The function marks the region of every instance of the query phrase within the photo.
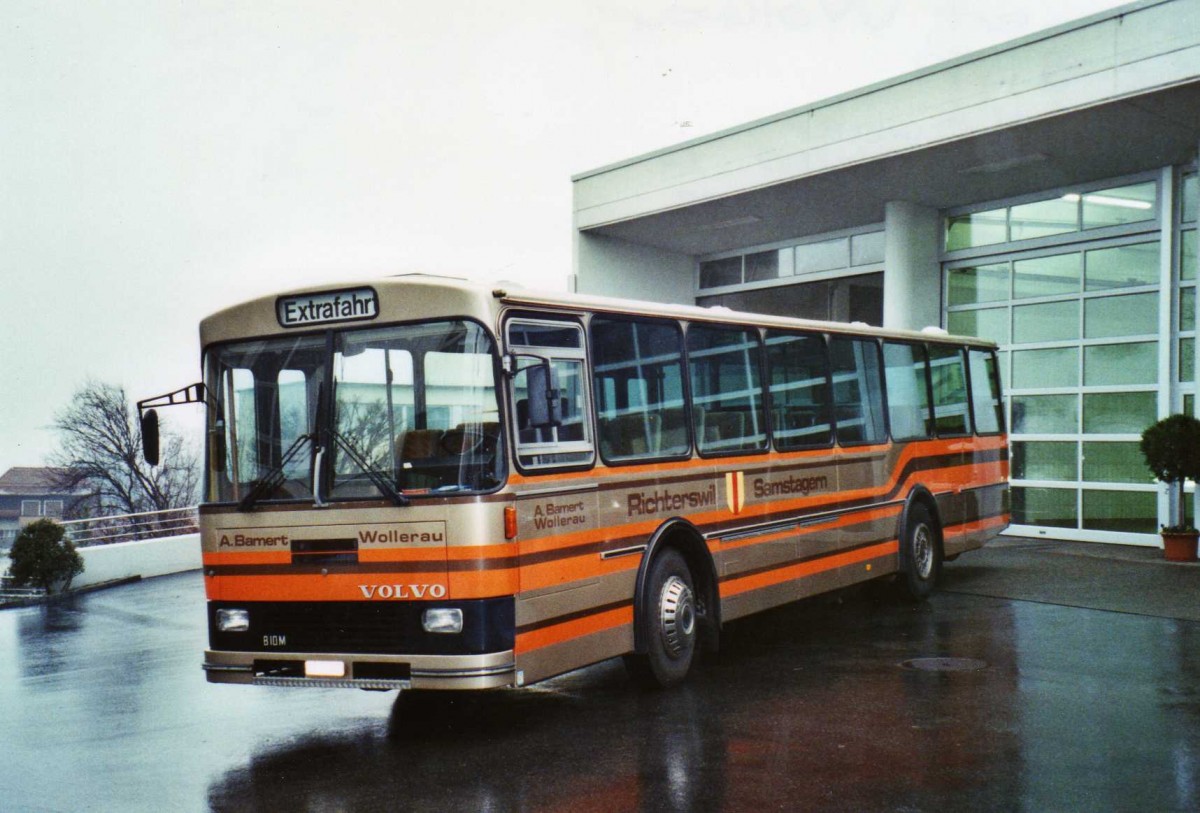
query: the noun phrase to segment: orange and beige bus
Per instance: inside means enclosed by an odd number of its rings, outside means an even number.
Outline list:
[[[930,594],[945,560],[982,545],[1008,523],[1006,439],[995,346],[977,339],[735,312],[485,286],[448,278],[413,275],[255,299],[215,314],[201,322],[203,383],[139,403],[150,459],[156,455],[158,406],[201,400],[207,411],[205,496],[199,514],[210,633],[204,665],[210,683],[470,690],[520,686],[620,655],[645,684],[669,687],[685,678],[699,652],[718,648],[722,624],[761,610],[868,580],[889,580],[914,600]]]

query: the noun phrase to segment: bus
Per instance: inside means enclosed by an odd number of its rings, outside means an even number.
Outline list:
[[[204,499],[199,509],[209,640],[203,667],[213,683],[394,689],[475,690],[522,686],[619,655],[639,682],[665,688],[683,681],[701,652],[717,650],[724,623],[782,604],[870,580],[888,580],[914,601],[930,595],[945,561],[984,544],[1008,525],[1007,448],[995,345],[932,328],[917,332],[485,285],[423,274],[292,291],[236,305],[201,321],[203,382],[139,403],[148,460],[157,458],[158,408],[200,401],[206,412]]]

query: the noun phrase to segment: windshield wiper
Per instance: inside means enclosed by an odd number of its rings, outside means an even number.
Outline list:
[[[352,445],[351,441],[335,430],[333,435],[336,442],[350,458],[381,492],[399,506],[410,506],[410,501],[405,495],[401,494],[384,474],[371,466],[361,453]]]
[[[267,472],[252,483],[250,489],[238,504],[238,511],[248,511],[265,494],[275,490],[284,484],[287,478],[284,472],[287,466],[303,447],[306,442],[311,442],[314,437],[310,434],[305,434],[297,437],[283,455],[279,463],[274,466]]]

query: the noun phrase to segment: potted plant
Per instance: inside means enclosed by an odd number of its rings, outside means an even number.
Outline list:
[[[1188,479],[1195,481],[1200,480],[1200,421],[1190,415],[1174,414],[1159,421],[1143,431],[1140,447],[1147,465],[1157,478],[1175,488],[1175,513],[1172,524],[1161,529],[1165,558],[1171,561],[1196,561],[1198,531],[1185,521],[1184,481]]]

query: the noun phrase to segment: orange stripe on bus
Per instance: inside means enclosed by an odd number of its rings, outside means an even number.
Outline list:
[[[751,590],[772,586],[818,573],[862,563],[869,560],[898,553],[899,547],[897,540],[891,540],[883,543],[821,558],[798,563],[743,577],[734,577],[721,583],[720,589],[722,600]]]
[[[521,654],[552,645],[566,642],[579,637],[604,631],[632,623],[633,619],[632,603],[624,606],[574,619],[561,623],[518,634],[516,639],[515,652]]]

